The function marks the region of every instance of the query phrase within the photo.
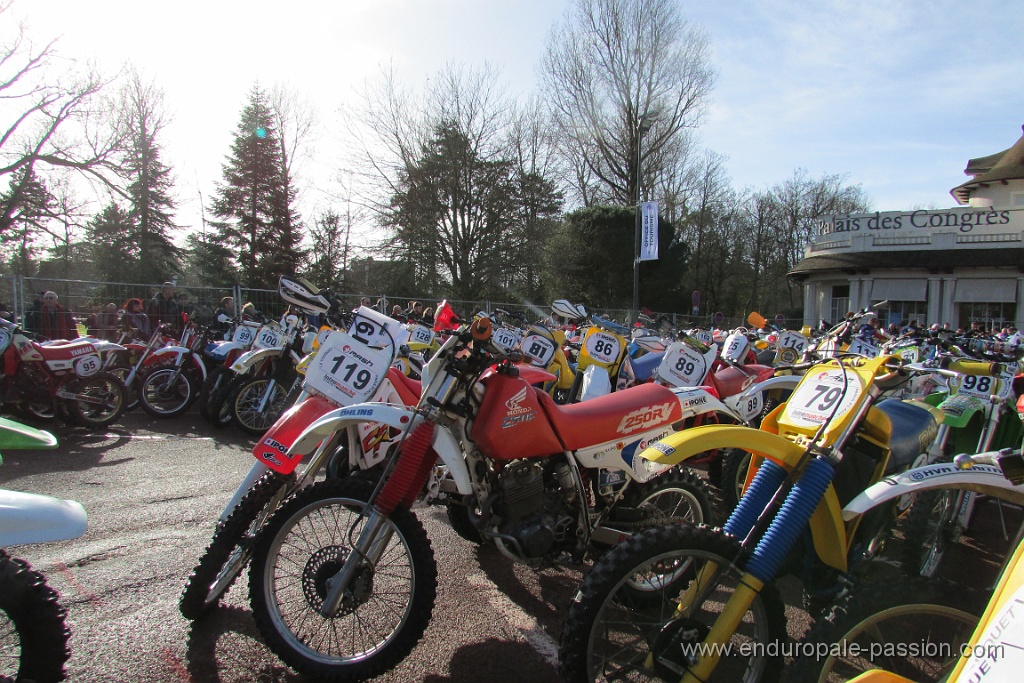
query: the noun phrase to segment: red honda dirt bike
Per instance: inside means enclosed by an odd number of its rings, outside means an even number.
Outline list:
[[[420,400],[416,408],[366,402],[335,410],[310,424],[285,451],[268,444],[258,455],[277,472],[289,472],[310,452],[314,461],[333,451],[353,426],[367,421],[401,430],[405,437],[376,484],[357,477],[323,480],[296,493],[283,503],[257,537],[250,569],[250,595],[254,616],[267,644],[285,663],[307,676],[349,681],[375,676],[394,666],[412,650],[428,624],[436,595],[437,568],[426,532],[410,510],[441,464],[447,469],[439,490],[453,524],[493,544],[510,559],[540,568],[558,562],[581,562],[649,524],[690,515],[693,520],[714,522],[703,481],[687,470],[663,468],[637,456],[638,450],[674,431],[692,409],[689,390],[646,384],[573,405],[558,405],[533,383],[541,369],[517,365],[521,351],[504,352],[490,343],[491,322],[484,317],[454,332],[425,366]],[[378,370],[360,358],[340,353],[319,368],[333,382],[368,380]],[[668,512],[660,508],[662,497],[673,501]],[[646,587],[637,585],[637,600],[646,597]]]
[[[3,359],[3,375],[0,384],[0,400],[37,419],[50,419],[55,415],[70,423],[93,429],[106,427],[118,419],[125,409],[127,392],[122,381],[111,373],[102,370],[101,353],[125,350],[120,346],[111,342],[89,339],[43,344],[34,341],[18,326],[0,318],[0,353]]]

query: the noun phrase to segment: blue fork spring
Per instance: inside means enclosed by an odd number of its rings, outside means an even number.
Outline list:
[[[815,459],[809,462],[802,475],[788,495],[780,510],[759,542],[746,566],[746,571],[766,583],[772,580],[791,549],[803,531],[833,478],[834,470],[830,463],[821,459]]]
[[[745,492],[724,526],[724,531],[742,540],[749,534],[759,516],[769,503],[786,476],[786,470],[775,462],[765,459],[758,469],[750,485]]]

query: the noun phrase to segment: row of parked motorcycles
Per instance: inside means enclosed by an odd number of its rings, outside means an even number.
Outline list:
[[[281,278],[279,294],[291,307],[280,323],[238,324],[228,340],[214,344],[197,329],[168,348],[151,339],[148,355],[174,347],[149,368],[137,352],[133,365],[145,379],[133,395],[152,414],[178,414],[198,399],[203,417],[257,434],[253,466],[220,516],[211,541],[189,579],[178,606],[185,617],[197,620],[214,607],[248,565],[252,613],[267,644],[286,664],[311,679],[358,680],[382,674],[411,652],[429,624],[436,594],[438,564],[415,507],[443,504],[454,531],[470,542],[492,544],[511,561],[542,569],[555,565],[592,566],[570,607],[560,641],[560,671],[567,680],[779,680],[785,660],[786,617],[775,580],[794,573],[804,585],[805,606],[819,617],[806,642],[826,644],[876,635],[889,625],[876,615],[896,615],[912,624],[944,619],[965,643],[981,613],[941,603],[952,591],[934,579],[948,550],[970,523],[978,499],[1024,504],[1017,357],[974,340],[907,337],[878,348],[855,339],[864,310],[823,333],[775,330],[757,313],[730,334],[672,330],[648,318],[646,327],[628,329],[564,300],[554,302],[550,321],[529,325],[507,314],[441,322],[436,329],[396,321],[366,307],[346,312],[335,297],[303,280]],[[871,576],[894,532],[908,535],[902,550],[908,585],[873,585]],[[845,680],[850,662],[841,657],[809,658],[788,671],[791,680]],[[938,664],[943,676],[955,658]],[[314,315],[320,329],[303,324]]]

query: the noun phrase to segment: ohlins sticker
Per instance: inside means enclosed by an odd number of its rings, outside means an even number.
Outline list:
[[[654,423],[659,423],[668,419],[671,414],[672,404],[668,403],[657,406],[650,406],[636,410],[624,416],[621,421],[616,431],[620,433],[627,433],[636,431]]]

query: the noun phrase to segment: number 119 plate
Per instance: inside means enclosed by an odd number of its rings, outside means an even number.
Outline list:
[[[390,354],[370,347],[358,341],[344,331],[335,331],[329,335],[317,354],[306,374],[305,384],[339,406],[364,402],[370,399],[383,380],[391,361]]]

